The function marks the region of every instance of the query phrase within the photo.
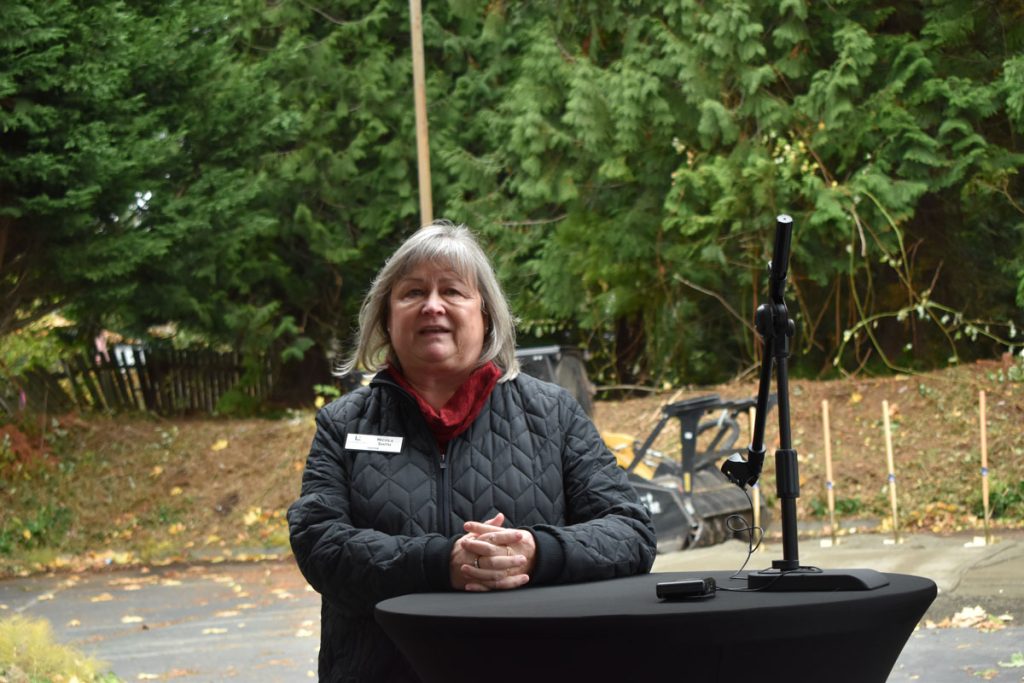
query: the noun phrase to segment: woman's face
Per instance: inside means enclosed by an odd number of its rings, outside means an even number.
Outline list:
[[[471,372],[479,361],[484,341],[485,323],[479,292],[474,284],[447,267],[427,262],[416,266],[396,283],[390,294],[388,326],[392,347],[406,377],[415,382],[418,377],[448,373],[454,377]]]

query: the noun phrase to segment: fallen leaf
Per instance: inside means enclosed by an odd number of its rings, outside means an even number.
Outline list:
[[[72,619],[66,623],[67,627],[72,628],[77,627],[81,625],[81,622],[77,619]]]
[[[54,599],[53,593],[46,593],[38,596],[37,599],[39,601],[49,601]]]
[[[105,602],[113,600],[113,596],[109,593],[103,593],[98,595],[91,598],[91,602],[95,603],[100,602]]]
[[[160,476],[163,472],[163,467],[159,465],[155,465],[150,472],[150,476],[154,478]]]
[[[243,515],[243,521],[246,526],[251,526],[257,522],[258,522],[262,514],[261,508],[257,507],[252,507]]]
[[[125,624],[136,623],[141,623],[144,619],[140,616],[131,615],[127,615],[122,617],[121,622]]]
[[[175,486],[170,490],[170,494],[173,498],[173,496],[179,496],[183,493],[183,489],[179,486]]]
[[[218,439],[215,443],[211,445],[210,450],[215,451],[219,451],[223,450],[227,447],[229,443],[227,439]]]
[[[851,394],[849,401],[850,404],[857,404],[863,400],[863,395],[856,391]]]
[[[137,680],[158,680],[160,676],[156,674],[144,673],[139,673],[137,676]]]
[[[936,624],[935,628],[975,628],[983,632],[992,632],[1006,628],[1006,622],[1012,620],[1012,616],[1006,614],[997,616],[990,615],[981,606],[963,608],[952,617],[944,619]],[[930,627],[926,622],[926,628]]]

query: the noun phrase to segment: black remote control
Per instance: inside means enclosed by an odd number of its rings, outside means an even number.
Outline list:
[[[716,586],[714,578],[709,577],[700,579],[687,579],[675,581],[661,582],[656,585],[656,597],[666,600],[714,597]]]

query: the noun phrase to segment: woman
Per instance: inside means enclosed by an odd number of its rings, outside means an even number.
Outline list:
[[[357,348],[342,371],[361,365],[379,371],[369,386],[344,396],[320,410],[299,498],[288,511],[292,547],[302,573],[322,597],[320,681],[415,681],[416,675],[372,618],[376,602],[405,593],[450,590],[484,591],[612,578],[650,571],[656,550],[650,519],[586,415],[564,389],[518,373],[513,318],[485,254],[466,227],[437,222],[413,234],[386,263],[371,286],[360,312]]]

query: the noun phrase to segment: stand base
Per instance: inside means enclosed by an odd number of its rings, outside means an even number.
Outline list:
[[[879,572],[871,569],[821,569],[809,567],[802,567],[794,570],[767,569],[756,572],[752,572],[747,575],[748,589],[767,591],[805,592],[810,591],[849,591],[872,590],[888,585],[889,579]]]

